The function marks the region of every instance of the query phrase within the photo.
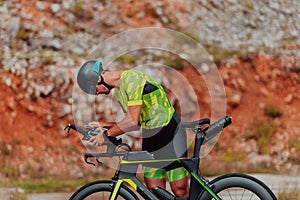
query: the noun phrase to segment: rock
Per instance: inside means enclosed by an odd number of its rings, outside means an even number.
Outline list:
[[[52,4],[51,3],[50,8],[53,13],[57,13],[61,8],[60,4]]]
[[[45,2],[39,1],[37,1],[36,4],[35,3],[37,9],[42,11],[46,9],[46,7]]]
[[[72,110],[70,105],[68,104],[64,104],[66,105],[61,106],[61,108],[58,114],[58,117],[62,118],[63,117],[69,114],[71,114],[71,112]]]
[[[59,39],[52,39],[54,40],[50,40],[47,42],[47,46],[56,50],[60,50],[62,48],[62,44],[61,44]]]
[[[4,82],[5,82],[5,84],[9,87],[11,87],[12,83],[12,82],[10,78],[6,78]]]
[[[293,94],[289,94],[284,98],[284,102],[288,104],[292,103],[293,99]]]
[[[269,96],[269,92],[265,87],[261,87],[259,90],[260,93],[267,97]]]
[[[210,71],[210,67],[206,64],[205,63],[201,65],[201,72],[206,73],[208,73]]]
[[[43,31],[39,32],[39,35],[42,37],[49,38],[53,38],[53,34],[54,35],[52,30],[41,30]]]
[[[227,103],[229,103],[227,104],[233,108],[235,108],[239,106],[241,101],[241,96],[242,98],[241,94],[235,93],[237,94],[234,94],[230,97],[229,98]]]
[[[71,7],[72,6],[70,1],[63,1],[62,5],[63,9],[70,9]]]

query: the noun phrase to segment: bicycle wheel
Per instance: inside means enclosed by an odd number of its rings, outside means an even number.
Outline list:
[[[272,191],[262,182],[255,178],[247,175],[241,174],[227,174],[229,175],[224,175],[217,178],[210,182],[213,186],[213,191],[223,200],[228,200],[237,199],[241,200],[245,199],[258,200],[276,200],[276,198]],[[213,199],[207,191],[203,191],[197,198],[203,200],[209,200]]]
[[[113,188],[115,184],[115,182],[111,181],[98,181],[87,184],[79,189],[71,196],[70,200],[108,200],[110,196],[113,191]],[[127,187],[123,185],[120,188],[118,195],[117,200],[138,200],[138,197]]]

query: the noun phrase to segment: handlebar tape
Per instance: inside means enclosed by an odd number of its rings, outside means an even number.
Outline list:
[[[232,123],[232,118],[228,116],[225,116],[225,117],[221,119],[214,123],[203,131],[206,137],[204,143],[204,144],[208,142],[210,140],[216,136],[226,127]]]

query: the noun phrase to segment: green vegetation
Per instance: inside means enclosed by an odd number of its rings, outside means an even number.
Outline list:
[[[230,147],[228,148],[227,148],[226,152],[221,155],[222,160],[226,162],[237,162],[245,160],[245,155],[241,153],[234,152],[232,148]]]
[[[182,70],[183,68],[184,59],[182,59],[178,57],[179,58],[169,59],[170,60],[166,59],[164,62],[164,65],[171,67],[177,70]]]
[[[250,127],[251,127],[246,133],[245,137],[246,139],[250,139],[254,138],[257,142],[260,154],[269,154],[269,142],[272,135],[275,127],[271,124],[256,120],[253,123]]]
[[[33,102],[35,102],[39,99],[38,98],[36,94],[32,94],[31,93],[30,98]]]
[[[37,192],[35,193],[50,192],[63,191],[71,189],[74,189],[89,182],[91,180],[81,179],[75,179],[56,177],[47,177],[49,178],[31,179],[23,181],[17,179],[16,178],[14,182],[6,183],[0,183],[0,187],[16,187],[21,188],[25,190],[25,192]]]
[[[245,58],[249,57],[249,53],[241,51],[242,50],[231,50],[224,48],[222,48],[218,46],[210,45],[204,45],[205,50],[212,56],[214,61],[216,62],[220,62],[226,60],[234,58]]]
[[[191,32],[186,31],[182,33],[186,34],[185,35],[191,38],[197,42],[199,42],[199,37],[193,33]]]
[[[0,146],[0,151],[1,155],[7,156],[10,155],[11,151],[8,147],[5,141],[2,141],[2,142]]]
[[[80,153],[80,152],[77,147],[71,144],[68,144],[66,147],[66,149],[69,156],[71,153]]]
[[[118,57],[117,60],[125,64],[134,64],[136,62],[136,58],[132,55],[122,55]]]
[[[13,194],[11,194],[10,199],[11,200],[27,200],[27,194],[25,193],[17,192]]]
[[[276,118],[282,116],[282,112],[280,108],[273,106],[267,106],[264,111],[265,115],[272,118]]]
[[[252,10],[254,9],[254,6],[251,0],[239,0],[238,2],[242,5],[244,5],[247,9]]]
[[[300,150],[300,141],[299,141],[295,138],[296,139],[291,139],[289,143],[290,148],[294,148],[298,153]]]
[[[16,37],[18,38],[16,39],[28,40],[30,35],[30,31],[23,29],[22,29],[18,31]]]
[[[73,7],[72,10],[75,15],[81,17],[84,15],[83,3],[81,1],[77,1]]]
[[[198,43],[199,41],[199,37],[195,34],[191,32],[187,31],[183,31],[182,33],[184,34],[178,34],[176,39],[176,43],[180,45],[182,45],[186,43],[190,43],[191,41],[189,40],[193,40]]]
[[[45,49],[41,49],[39,52],[40,57],[42,58],[45,65],[49,64],[53,64],[54,62],[54,58],[53,53],[49,50]]]
[[[0,174],[6,177],[12,177],[14,178],[18,176],[18,171],[17,166],[14,166],[14,165],[3,162],[1,163],[0,164]]]
[[[130,12],[126,13],[126,15],[128,18],[132,18],[134,15],[134,13],[133,12]]]

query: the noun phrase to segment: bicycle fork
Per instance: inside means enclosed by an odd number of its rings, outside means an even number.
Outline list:
[[[113,187],[113,191],[110,196],[109,200],[113,200],[117,199],[118,193],[123,184],[126,183],[130,186],[145,199],[148,200],[158,200],[156,196],[148,190],[149,189],[136,178],[136,173],[138,165],[139,164],[130,164],[122,165],[121,163],[120,168],[112,179],[115,183]]]
[[[119,178],[118,180],[114,180],[116,181],[113,187],[113,191],[110,196],[109,200],[113,200],[117,199],[118,195],[118,193],[120,189],[124,183],[124,182],[131,186],[134,190],[138,192],[144,199],[149,200],[158,200],[156,196],[149,191],[136,177],[132,177],[130,178],[125,178],[123,179]]]

